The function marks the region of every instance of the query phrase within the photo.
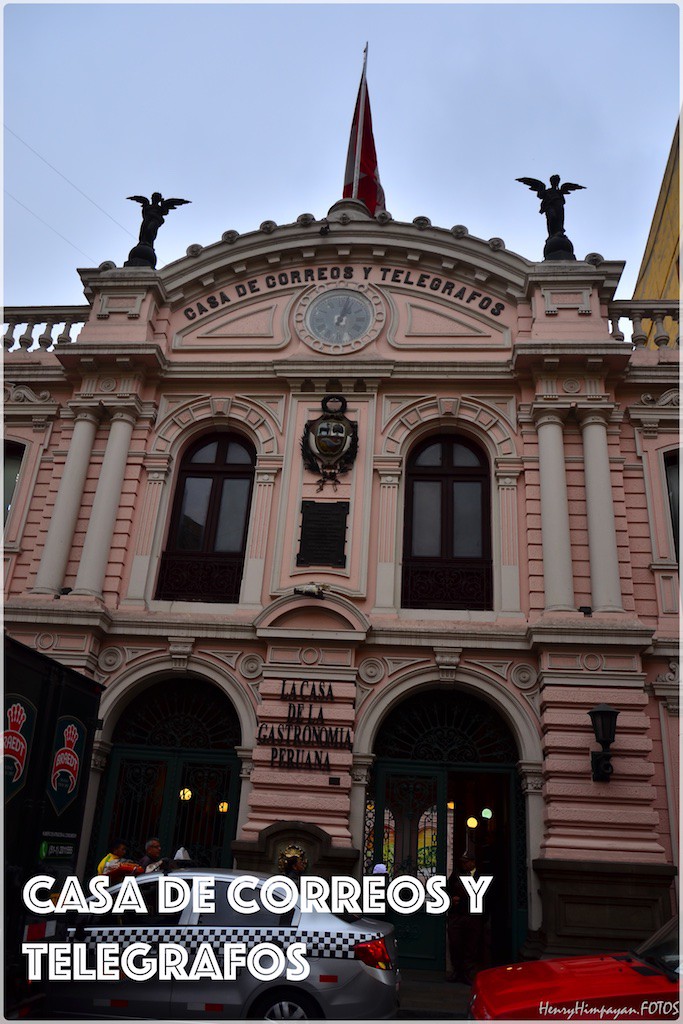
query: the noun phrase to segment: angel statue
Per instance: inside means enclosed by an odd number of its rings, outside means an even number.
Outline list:
[[[526,185],[537,194],[541,200],[540,213],[546,215],[548,234],[549,238],[556,235],[564,235],[564,214],[565,196],[572,192],[586,187],[577,184],[565,183],[559,186],[560,175],[551,175],[549,189],[542,181],[528,177],[522,177],[515,180]]]
[[[177,207],[192,202],[184,199],[174,198],[164,200],[160,193],[156,192],[152,194],[151,201],[142,196],[131,196],[126,198],[140,203],[142,207],[142,223],[139,236],[139,244],[147,245],[153,248],[158,231],[168,213]]]

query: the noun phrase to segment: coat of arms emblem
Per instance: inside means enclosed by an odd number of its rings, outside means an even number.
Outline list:
[[[346,418],[347,401],[342,395],[327,395],[321,402],[323,414],[315,420],[307,421],[301,443],[301,448],[304,464],[311,472],[319,474],[318,491],[329,481],[336,490],[339,475],[348,471],[356,459],[358,448],[358,424]]]

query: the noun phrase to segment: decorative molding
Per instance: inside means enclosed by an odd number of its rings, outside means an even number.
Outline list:
[[[247,431],[256,443],[257,455],[277,455],[279,450],[278,439],[280,431],[277,421],[270,407],[245,396],[235,395],[232,399],[204,395],[190,398],[186,403],[169,410],[159,423],[154,438],[152,453],[156,455],[173,453],[190,431],[213,426],[229,426],[231,420]]]
[[[556,316],[559,309],[576,309],[579,315],[591,315],[591,287],[578,287],[571,289],[550,288],[542,287],[541,292],[544,302],[546,316]]]
[[[242,656],[239,666],[239,670],[244,679],[251,680],[259,679],[262,676],[264,663],[264,659],[259,654],[253,653],[249,653]]]
[[[195,641],[194,638],[188,638],[184,636],[176,636],[168,635],[169,644],[168,648],[172,664],[172,670],[186,672],[188,668],[189,659],[192,655]]]
[[[366,658],[360,665],[358,669],[358,675],[362,681],[370,686],[374,686],[385,678],[387,671],[386,665],[382,659],[376,658]]]
[[[462,648],[435,648],[435,660],[439,670],[439,677],[441,681],[454,681],[456,677],[456,673],[460,662],[462,652]]]
[[[494,676],[502,680],[507,680],[510,666],[513,663],[509,660],[502,660],[476,659],[467,658],[467,664],[476,666],[483,669],[486,673]]]
[[[388,422],[388,430],[383,444],[382,455],[387,456],[403,455],[409,446],[427,429],[443,425],[444,417],[440,400],[436,397],[419,398],[397,410]],[[495,447],[495,456],[499,457],[516,455],[515,439],[506,417],[500,411],[483,404],[477,398],[467,397],[458,400],[456,421],[475,429],[481,437],[486,437]]]
[[[521,781],[521,788],[524,795],[531,794],[541,794],[543,786],[543,775],[541,766],[530,762],[520,761],[517,766],[518,773]]]
[[[655,696],[663,699],[664,706],[670,715],[678,717],[680,700],[680,661],[672,660],[669,664],[669,671],[658,675],[651,686],[652,691]]]

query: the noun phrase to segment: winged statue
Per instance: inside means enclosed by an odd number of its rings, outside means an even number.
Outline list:
[[[522,177],[515,179],[519,182],[526,185],[541,198],[540,214],[545,214],[549,236],[564,234],[564,214],[565,196],[576,190],[584,189],[586,187],[577,184],[566,182],[560,186],[560,175],[551,175],[550,180],[550,187],[546,186],[544,182],[530,177]]]
[[[152,194],[150,201],[145,196],[131,196],[126,198],[140,203],[142,207],[142,224],[140,229],[139,244],[147,245],[153,248],[158,231],[168,213],[173,209],[192,201],[176,198],[164,199],[160,193],[156,192]]]

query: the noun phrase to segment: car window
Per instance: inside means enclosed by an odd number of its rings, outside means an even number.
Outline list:
[[[279,927],[286,927],[291,924],[294,913],[294,908],[286,913],[274,913],[262,907],[254,914],[245,914],[232,907],[227,900],[228,883],[216,879],[215,890],[215,911],[200,913],[197,924],[226,927],[260,927],[264,926]],[[241,891],[241,896],[246,901],[255,899],[260,904],[258,897],[258,890],[245,887]]]
[[[153,925],[173,925],[179,923],[182,910],[165,913],[159,912],[158,899],[159,891],[158,876],[148,882],[138,883],[139,891],[147,908],[147,914],[137,913],[131,910],[90,915],[82,926],[89,928],[113,928],[117,927],[134,928],[141,928]],[[119,887],[114,887],[111,891],[114,899]]]
[[[647,961],[659,963],[674,972],[681,973],[678,923],[677,919],[673,919],[637,948],[636,952],[638,956]]]

